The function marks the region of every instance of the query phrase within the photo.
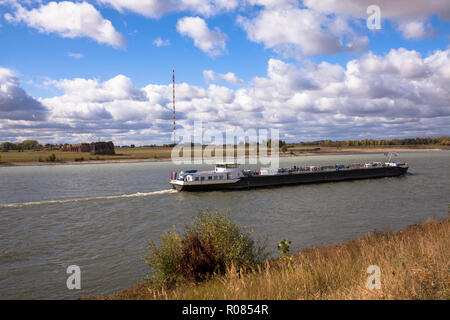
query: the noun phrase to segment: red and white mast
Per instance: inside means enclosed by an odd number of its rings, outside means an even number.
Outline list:
[[[176,145],[176,133],[175,116],[175,80],[174,65],[173,68],[173,127],[174,141],[174,145]]]

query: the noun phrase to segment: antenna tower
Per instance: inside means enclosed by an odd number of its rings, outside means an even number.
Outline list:
[[[176,133],[175,116],[175,79],[174,66],[173,69],[173,125],[174,141],[174,145],[176,145]]]

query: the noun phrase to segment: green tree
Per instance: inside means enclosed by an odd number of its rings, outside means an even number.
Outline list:
[[[38,148],[39,146],[39,144],[37,140],[24,140],[21,145],[23,150],[33,150]]]
[[[11,150],[15,150],[16,149],[16,145],[12,143],[8,142],[2,142],[4,143],[0,144],[0,150],[3,152],[7,152]]]

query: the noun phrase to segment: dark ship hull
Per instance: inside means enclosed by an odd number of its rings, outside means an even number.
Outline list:
[[[202,191],[225,190],[236,190],[293,185],[315,183],[334,182],[352,180],[389,177],[395,177],[403,175],[407,173],[408,167],[404,166],[392,166],[390,167],[359,168],[339,170],[321,171],[316,171],[270,175],[253,175],[242,177],[237,181],[232,183],[228,182],[208,183],[191,185],[172,184],[172,188],[181,191]]]

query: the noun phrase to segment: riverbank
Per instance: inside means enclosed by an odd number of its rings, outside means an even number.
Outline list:
[[[42,160],[53,152],[45,152],[44,157],[40,155],[30,156],[31,152],[23,153],[15,152],[13,156],[9,153],[0,153],[0,167],[33,166],[71,165],[97,164],[120,163],[160,162],[166,162],[171,161],[169,148],[162,150],[158,150],[155,152],[140,152],[142,151],[124,153],[120,153],[116,156],[107,156],[93,157],[86,153],[55,152],[57,161],[50,161],[38,160],[39,156]],[[329,148],[318,148],[318,150],[308,149],[293,150],[286,152],[280,152],[280,157],[296,157],[326,155],[343,155],[366,154],[372,154],[388,152],[419,152],[428,151],[435,152],[448,149],[444,148],[417,148],[415,147],[403,148]],[[37,158],[27,162],[28,158],[32,159]]]
[[[152,288],[142,282],[136,284],[132,287],[98,299],[204,299],[208,300],[227,299],[284,299],[288,300],[309,299],[450,299],[450,218],[438,222],[431,219],[420,225],[413,225],[399,231],[388,233],[377,232],[340,245],[321,248],[305,249],[283,261],[268,260],[264,266],[245,274],[230,270],[227,274],[199,284],[185,283],[170,289]],[[366,284],[369,275],[365,272],[371,264],[380,267],[380,277],[381,289],[367,289]]]

